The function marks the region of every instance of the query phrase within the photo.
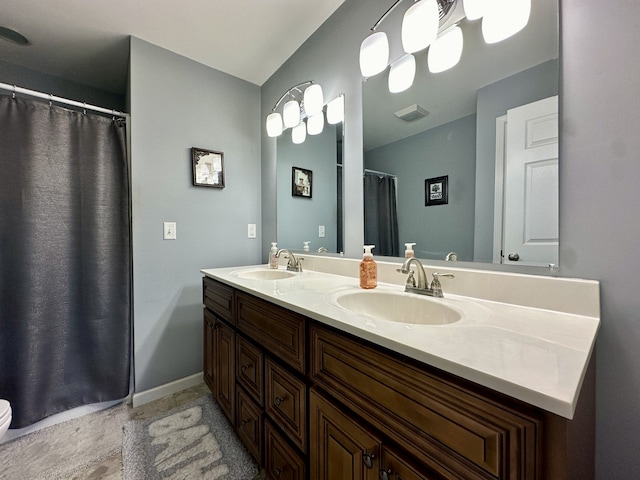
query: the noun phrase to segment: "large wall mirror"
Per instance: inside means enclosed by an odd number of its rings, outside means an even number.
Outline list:
[[[416,54],[417,70],[414,84],[405,92],[390,94],[387,83],[387,71],[363,82],[363,112],[365,187],[365,243],[377,243],[377,255],[402,256],[407,242],[416,242],[415,251],[418,258],[443,260],[453,251],[457,260],[490,263],[519,263],[525,265],[557,264],[558,218],[557,146],[558,136],[557,106],[559,59],[558,0],[534,0],[528,25],[513,37],[496,44],[484,43],[480,22],[463,19],[459,25],[464,35],[464,48],[460,63],[450,70],[435,74],[428,72],[426,51]],[[544,153],[527,163],[530,145],[543,147]],[[524,195],[524,204],[512,206],[523,202],[512,197],[516,187]],[[389,212],[389,196],[396,201],[395,216]],[[547,248],[533,253],[523,248],[527,245]],[[511,167],[514,158],[520,158],[520,167]],[[434,198],[443,200],[429,203],[430,187]],[[522,248],[504,242],[522,242]],[[532,198],[543,201],[533,208]],[[396,189],[389,194],[389,183]]]
[[[326,124],[319,135],[307,135],[303,143],[293,143],[291,133],[287,131],[277,138],[277,159],[276,163],[277,193],[277,239],[279,247],[297,251],[304,251],[306,241],[309,252],[318,252],[339,253],[344,251],[344,241],[342,223],[342,184],[343,124]]]

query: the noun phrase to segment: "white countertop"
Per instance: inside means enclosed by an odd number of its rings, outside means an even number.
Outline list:
[[[314,271],[305,271],[290,278],[278,280],[257,280],[240,278],[233,273],[249,269],[269,269],[265,264],[260,266],[205,269],[201,271],[205,275],[266,300],[425,363],[569,419],[573,417],[583,379],[593,350],[600,321],[599,317],[536,308],[446,293],[444,299],[432,299],[458,311],[463,319],[450,325],[421,325],[391,322],[353,313],[338,306],[332,299],[337,293],[348,290],[360,290],[357,278]],[[403,292],[404,288],[398,285],[379,283],[376,291]]]

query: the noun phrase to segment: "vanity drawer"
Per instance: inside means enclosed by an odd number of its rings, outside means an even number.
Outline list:
[[[541,419],[529,415],[524,406],[521,411],[499,405],[482,397],[478,393],[439,379],[429,373],[429,367],[424,367],[361,341],[340,335],[314,323],[310,326],[311,350],[311,380],[326,389],[364,418],[376,419],[377,427],[388,437],[407,448],[411,454],[422,459],[444,477],[472,479],[534,479],[540,472]]]
[[[240,386],[236,391],[237,407],[237,420],[236,431],[246,447],[259,465],[262,463],[262,442],[263,436],[262,423],[262,410]]]
[[[275,356],[303,374],[305,373],[305,354],[304,350],[305,328],[305,317],[241,292],[237,292],[237,328],[269,351]]]
[[[263,379],[264,363],[262,351],[255,346],[249,341],[238,334],[236,337],[236,363],[237,367],[236,377],[236,381],[241,384],[259,405],[264,406],[264,396]]]
[[[268,420],[265,423],[265,457],[264,462],[267,478],[274,480],[306,480],[306,474],[305,461],[301,456],[279,433]]]
[[[282,429],[289,437],[293,443],[306,453],[306,432],[307,428],[306,413],[306,387],[305,383],[267,357],[265,363],[265,411]]]
[[[225,284],[215,281],[208,277],[203,277],[203,302],[207,308],[211,309],[215,314],[229,323],[235,326],[235,321],[233,313],[233,289]]]

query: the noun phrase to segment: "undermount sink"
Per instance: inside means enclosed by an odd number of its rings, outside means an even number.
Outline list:
[[[362,290],[342,293],[333,296],[333,300],[339,307],[354,313],[366,315],[381,320],[409,324],[432,325],[447,325],[459,321],[462,317],[458,311],[442,303],[442,300],[420,295],[400,292],[388,292],[372,290],[366,291]]]
[[[284,270],[266,269],[253,269],[249,270],[241,270],[231,273],[239,278],[245,279],[262,280],[277,280],[290,278],[294,276],[296,273]]]

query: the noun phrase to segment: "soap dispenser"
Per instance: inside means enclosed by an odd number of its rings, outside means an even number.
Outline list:
[[[278,250],[276,242],[272,242],[269,257],[269,267],[272,269],[277,269],[278,267],[278,261],[277,254]]]
[[[405,243],[406,251],[405,249],[404,256],[406,258],[411,258],[415,257],[414,252],[412,247],[417,244],[415,243]]]
[[[360,287],[364,289],[374,289],[377,285],[377,265],[373,258],[371,251],[375,246],[373,245],[365,245],[363,259],[360,263],[359,270],[360,268]]]

